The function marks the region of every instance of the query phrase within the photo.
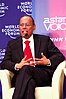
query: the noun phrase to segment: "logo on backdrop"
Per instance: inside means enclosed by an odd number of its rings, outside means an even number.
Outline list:
[[[21,2],[20,5],[16,6],[18,7],[16,8],[22,12],[24,12],[28,15],[31,15],[32,13],[32,2],[28,2],[30,1],[26,2]]]
[[[44,19],[43,23],[45,28],[47,31],[52,30],[54,31],[59,30],[66,30],[66,17],[59,17],[55,16],[57,17],[45,18]]]
[[[3,59],[5,54],[5,52],[7,50],[4,49],[0,49],[0,64]]]
[[[11,38],[14,39],[18,36],[20,35],[19,30],[19,25],[5,25],[5,27],[6,28],[2,29],[2,33],[6,33],[4,34],[7,35]]]
[[[5,5],[5,3],[0,3],[0,17],[1,17],[5,16],[6,10],[8,10],[8,6]]]

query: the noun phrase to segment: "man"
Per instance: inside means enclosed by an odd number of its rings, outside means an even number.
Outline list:
[[[9,42],[7,46],[6,53],[4,59],[1,64],[1,68],[3,69],[7,69],[13,72],[14,74],[13,80],[12,83],[13,84],[15,85],[15,89],[12,99],[35,99],[34,93],[36,85],[37,86],[51,86],[51,82],[53,73],[60,62],[61,62],[65,59],[61,52],[59,51],[57,47],[55,47],[55,46],[48,36],[39,35],[35,34],[33,34],[33,32],[36,28],[36,26],[32,17],[30,16],[24,16],[20,18],[19,25],[20,32],[21,36],[17,38],[16,39]],[[26,52],[23,50],[27,49],[26,50],[29,48],[26,49],[26,46],[24,42],[29,40],[30,41],[30,45],[32,46],[30,46],[32,53],[32,57],[29,57],[28,59],[29,54],[27,54],[23,53]],[[29,51],[27,52],[29,53]]]

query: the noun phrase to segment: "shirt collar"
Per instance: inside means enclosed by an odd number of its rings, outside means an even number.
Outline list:
[[[33,35],[30,35],[32,36],[28,39],[22,38],[23,40],[24,43],[26,40],[32,41],[33,39]]]

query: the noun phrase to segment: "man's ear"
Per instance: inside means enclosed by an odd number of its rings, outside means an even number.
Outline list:
[[[34,25],[34,31],[36,29],[36,25]]]

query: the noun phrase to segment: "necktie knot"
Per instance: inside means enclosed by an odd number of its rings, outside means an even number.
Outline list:
[[[30,41],[26,40],[24,43],[27,45],[29,45]]]

